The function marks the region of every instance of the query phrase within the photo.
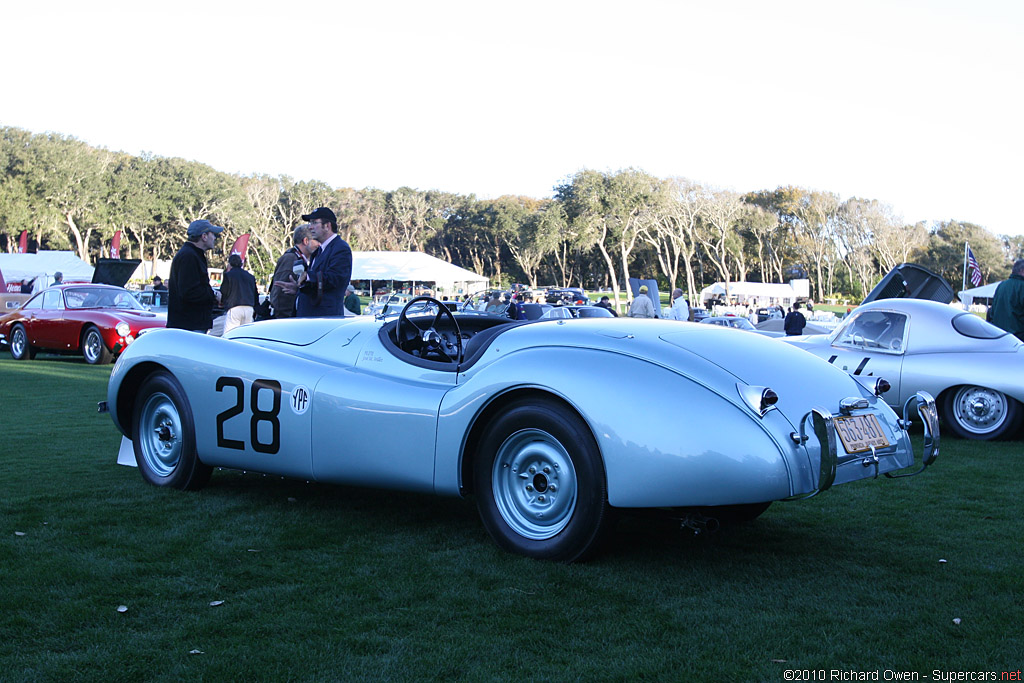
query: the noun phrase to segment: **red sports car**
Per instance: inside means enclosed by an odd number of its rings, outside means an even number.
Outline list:
[[[109,363],[141,334],[151,329],[165,327],[167,318],[146,309],[131,292],[121,287],[98,284],[70,284],[51,287],[35,295],[20,308],[0,318],[0,343],[7,344],[14,360],[32,359],[37,350],[84,355],[86,363],[95,364]]]

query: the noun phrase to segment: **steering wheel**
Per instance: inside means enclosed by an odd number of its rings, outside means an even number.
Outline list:
[[[409,354],[425,359],[454,363],[460,361],[463,355],[463,345],[460,328],[452,311],[442,302],[430,296],[418,296],[409,301],[402,309],[396,325],[396,334],[398,347]],[[442,316],[447,316],[453,325],[457,344],[457,353],[454,358],[446,351],[444,339],[435,329]],[[437,306],[438,312],[427,327],[419,326],[408,314],[411,307],[418,303],[423,303],[425,311],[431,305]]]

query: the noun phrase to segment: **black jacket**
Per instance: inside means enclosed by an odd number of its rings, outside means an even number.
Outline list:
[[[237,306],[251,306],[255,308],[259,304],[256,282],[254,276],[242,268],[232,268],[224,273],[221,286],[221,307],[226,311]]]
[[[212,310],[216,302],[216,296],[209,282],[208,266],[205,252],[192,242],[186,242],[179,250],[173,259],[168,280],[168,299],[167,328],[174,328],[205,332],[212,327]]]
[[[806,320],[803,315],[803,314],[795,310],[789,313],[788,313],[784,320],[784,329],[787,336],[801,335],[806,324]]]
[[[352,266],[352,252],[350,247],[339,235],[328,241],[326,248],[320,247],[314,252],[311,265],[307,272],[307,280],[299,290],[296,302],[297,317],[322,317],[343,315],[343,303],[351,276]]]

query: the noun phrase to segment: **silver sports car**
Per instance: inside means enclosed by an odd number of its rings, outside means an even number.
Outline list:
[[[157,485],[193,490],[207,483],[213,467],[243,469],[317,481],[454,495],[474,494],[485,527],[501,547],[530,557],[572,561],[592,552],[612,522],[611,508],[662,508],[695,530],[759,515],[774,501],[806,498],[837,484],[868,478],[905,475],[915,460],[906,430],[910,419],[924,418],[925,444],[918,472],[938,455],[938,436],[934,402],[924,394],[910,398],[901,419],[878,396],[884,384],[862,381],[802,351],[768,338],[702,325],[680,325],[672,321],[599,318],[521,322],[493,316],[463,315],[430,298],[413,299],[396,319],[353,318],[272,320],[238,327],[222,338],[164,329],[138,339],[114,365],[105,404],[119,430],[130,439],[143,479]]]
[[[944,427],[961,437],[971,439],[993,439],[1017,435],[1024,417],[1024,345],[1012,335],[961,309],[926,300],[901,298],[879,300],[860,306],[831,334],[807,337],[790,337],[785,340],[857,376],[886,378],[893,388],[884,397],[895,407],[919,390],[936,397]]]

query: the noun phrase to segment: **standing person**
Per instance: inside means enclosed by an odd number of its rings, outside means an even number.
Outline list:
[[[337,220],[333,211],[325,207],[320,207],[310,214],[301,216],[303,220],[309,221],[311,234],[320,243],[320,247],[312,254],[312,261],[308,270],[299,277],[296,283],[281,283],[282,289],[287,292],[297,291],[296,308],[297,317],[343,316],[343,301],[351,277],[352,253],[348,244],[337,235]]]
[[[54,281],[52,286],[61,285],[63,282],[63,276],[61,271],[56,271],[54,274]]]
[[[344,300],[344,306],[346,310],[356,315],[360,315],[361,311],[361,302],[358,296],[355,292],[353,285],[349,284],[347,288],[347,294]]]
[[[270,299],[274,318],[290,318],[296,315],[296,298],[297,294],[294,290],[290,292],[286,291],[279,283],[296,283],[299,277],[296,273],[296,264],[302,272],[308,269],[312,254],[320,244],[313,238],[309,224],[304,224],[295,228],[293,235],[293,245],[281,255],[276,264],[272,280]]]
[[[1018,259],[1014,262],[1010,277],[998,285],[993,297],[992,304],[989,310],[988,317],[989,322],[1013,334],[1024,342],[1024,259]]]
[[[648,295],[648,287],[642,284],[639,289],[639,294],[630,305],[627,316],[633,318],[655,318],[656,314],[652,300]]]
[[[507,317],[513,320],[518,320],[525,319],[522,309],[516,299],[516,294],[506,294],[507,307],[506,312]]]
[[[682,321],[689,321],[689,307],[686,301],[683,297],[683,291],[679,288],[675,288],[672,293],[672,305],[667,318]]]
[[[152,278],[153,288],[154,291],[167,291],[167,286],[163,283],[162,279],[158,274]]]
[[[784,329],[787,336],[792,336],[801,335],[806,324],[806,320],[800,310],[800,305],[797,301],[793,306],[791,311],[787,314],[784,320]]]
[[[614,317],[618,317],[618,314],[613,305],[611,304],[608,295],[603,295],[600,300],[595,306],[603,308],[611,312]]]
[[[258,304],[258,292],[254,276],[243,268],[243,263],[240,255],[236,253],[230,255],[228,262],[228,269],[225,271],[221,286],[221,300],[225,313],[224,333],[241,325],[253,322],[255,308]]]
[[[215,245],[217,236],[223,231],[223,227],[214,225],[209,220],[196,220],[190,223],[187,232],[188,239],[174,256],[168,281],[168,300],[167,327],[206,333],[212,326],[212,309],[221,296],[210,285],[206,253]]]

